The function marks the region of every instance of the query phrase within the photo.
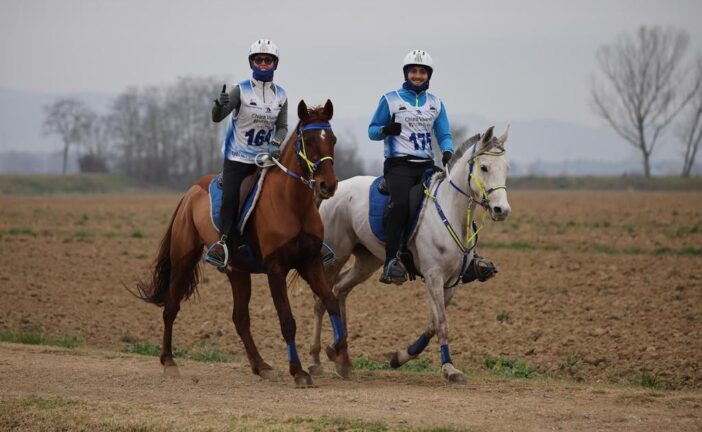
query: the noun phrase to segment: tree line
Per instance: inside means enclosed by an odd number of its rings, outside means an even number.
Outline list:
[[[221,79],[189,77],[178,79],[175,84],[161,86],[131,87],[116,97],[107,114],[98,114],[82,101],[74,98],[62,98],[45,107],[44,133],[58,135],[63,143],[63,174],[72,151],[78,155],[78,162],[81,172],[105,172],[110,171],[122,173],[144,184],[178,187],[186,186],[203,175],[219,171],[222,165],[221,144],[227,119],[218,124],[210,119],[213,96],[221,85]],[[353,138],[345,140],[340,136],[335,151],[335,169],[338,176],[344,178],[364,173],[364,167]],[[292,112],[289,129],[295,128],[296,120]]]

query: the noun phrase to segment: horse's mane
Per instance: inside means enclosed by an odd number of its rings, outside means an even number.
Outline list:
[[[478,142],[480,138],[480,134],[477,134],[467,139],[462,145],[461,144],[458,148],[454,153],[449,161],[448,165],[448,169],[451,170],[457,161],[460,160],[467,150],[471,148],[474,144]]]

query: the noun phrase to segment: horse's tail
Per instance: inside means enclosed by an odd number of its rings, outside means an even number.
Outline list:
[[[287,284],[288,290],[292,290],[297,284],[300,278],[300,273],[296,270],[292,270],[289,275],[287,279]]]
[[[167,230],[162,239],[157,256],[154,262],[154,267],[151,276],[151,281],[147,282],[141,281],[137,283],[137,287],[138,293],[134,294],[139,298],[147,302],[160,306],[164,306],[166,296],[170,288],[172,264],[170,257],[172,234],[172,229],[175,218],[181,207],[184,198],[182,198],[174,212]],[[197,270],[194,268],[195,278],[195,286],[197,283]],[[193,292],[192,283],[191,281],[188,292]]]

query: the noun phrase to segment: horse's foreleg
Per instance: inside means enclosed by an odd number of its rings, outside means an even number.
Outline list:
[[[309,374],[303,370],[298,355],[295,341],[296,331],[296,323],[293,316],[288,299],[286,282],[284,273],[273,270],[268,273],[268,278],[270,290],[279,319],[282,334],[286,342],[288,350],[289,370],[294,379],[297,387],[308,387],[313,385],[312,380]]]
[[[231,285],[234,303],[232,317],[237,332],[244,345],[249,362],[253,373],[267,379],[273,379],[272,367],[265,362],[260,355],[252,337],[250,331],[250,326],[249,303],[251,295],[251,279],[250,274],[233,271],[228,273],[228,277]]]
[[[301,275],[320,299],[324,305],[329,315],[334,335],[334,360],[336,364],[336,371],[339,376],[346,378],[350,375],[351,365],[347,347],[347,334],[340,313],[339,303],[336,297],[333,293],[329,282],[326,278],[321,260],[317,259],[313,259],[304,264],[303,268],[299,269]]]
[[[430,313],[428,326],[418,338],[404,349],[396,351],[392,355],[390,363],[393,368],[398,368],[422,353],[436,333],[434,328],[433,319],[433,313]],[[444,306],[448,307],[451,299],[456,292],[458,287],[444,289]]]
[[[444,289],[444,278],[439,272],[427,272],[426,279],[426,283],[431,305],[433,324],[440,346],[442,369],[442,375],[450,382],[457,383],[461,383],[465,381],[464,374],[454,367],[452,361],[448,341],[448,322],[446,312]]]

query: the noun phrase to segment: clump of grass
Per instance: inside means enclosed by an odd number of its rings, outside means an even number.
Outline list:
[[[487,242],[480,245],[488,248],[501,249],[506,249],[529,250],[534,250],[538,248],[530,243],[522,241],[516,241],[514,242],[493,242],[491,243]]]
[[[537,371],[529,366],[521,360],[508,358],[499,356],[499,357],[488,356],[484,360],[484,366],[497,375],[504,376],[522,378],[532,378],[539,375]]]
[[[146,236],[139,230],[133,230],[129,235],[129,237],[134,238],[143,238]]]
[[[32,229],[25,227],[13,227],[2,231],[2,235],[15,236],[30,236],[35,237],[39,234]]]
[[[698,225],[688,226],[681,226],[676,229],[673,234],[674,237],[683,237],[692,234],[702,233],[702,224],[696,224]]]
[[[571,354],[559,365],[559,369],[562,370],[572,372],[583,359],[583,355],[577,352]]]
[[[510,317],[508,313],[506,312],[502,312],[498,314],[497,313],[496,320],[499,322],[505,322],[509,321]]]
[[[592,251],[596,253],[609,254],[607,255],[618,254],[621,252],[618,249],[603,245],[593,245],[592,247]]]
[[[289,419],[290,423],[304,425],[305,429],[309,426],[309,430],[318,431],[334,431],[353,432],[357,431],[378,432],[385,432],[390,430],[388,426],[381,422],[368,422],[360,420],[351,420],[340,418],[332,418],[324,416],[319,418],[299,418]]]
[[[73,233],[73,237],[78,239],[82,239],[91,238],[95,237],[95,233],[87,231],[77,231]]]
[[[192,355],[189,358],[196,361],[206,362],[221,363],[228,363],[232,361],[230,356],[220,351],[215,347],[209,347],[202,351]]]
[[[136,341],[125,347],[124,352],[142,355],[151,356],[160,356],[160,346],[156,344],[150,342],[142,341]]]
[[[630,381],[632,384],[646,388],[653,389],[664,389],[669,387],[669,383],[665,382],[665,380],[657,373],[653,373],[644,369],[643,371],[633,377]]]
[[[89,218],[88,218],[87,214],[82,214],[82,215],[75,223],[75,225],[81,226],[86,224],[85,223],[87,222]]]
[[[75,336],[59,338],[49,338],[38,332],[0,332],[0,341],[24,344],[37,345],[42,345],[59,346],[67,348],[75,348],[84,344],[85,342],[83,338],[79,336]]]

